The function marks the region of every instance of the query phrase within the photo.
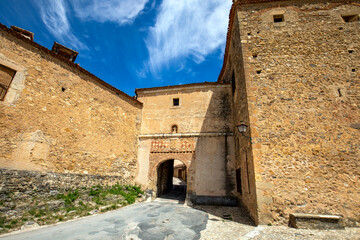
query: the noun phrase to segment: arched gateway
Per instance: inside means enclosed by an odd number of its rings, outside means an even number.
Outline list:
[[[162,197],[166,196],[172,198],[181,198],[185,197],[186,191],[187,169],[186,164],[178,160],[173,159],[169,159],[162,162],[157,166],[157,182],[156,180],[157,185],[156,192],[158,197]]]
[[[165,138],[164,140],[154,140],[152,145],[153,147],[150,154],[149,161],[150,164],[149,169],[150,169],[149,174],[150,186],[154,192],[153,196],[159,196],[171,190],[173,186],[174,169],[175,165],[174,164],[175,160],[180,162],[184,165],[186,180],[189,179],[189,181],[186,181],[187,185],[187,191],[192,191],[192,183],[193,178],[192,163],[195,157],[194,152],[194,146],[189,142],[193,142],[193,140],[185,139],[178,139],[176,140],[179,144],[186,145],[189,149],[186,151],[170,151],[160,145],[160,149],[163,151],[158,151],[160,141],[162,145],[167,142]],[[172,141],[175,141],[173,138]]]
[[[174,175],[174,163],[176,159],[185,165],[177,167],[176,174],[181,175],[185,173],[186,179],[186,198],[196,204],[201,203],[211,203],[220,204],[229,202],[229,198],[234,198],[236,193],[235,186],[235,163],[234,144],[231,105],[231,86],[228,84],[206,83],[201,85],[196,84],[136,90],[137,99],[144,104],[141,117],[141,129],[139,137],[138,160],[136,183],[151,192],[153,198],[165,193],[171,189],[173,185],[172,179]]]

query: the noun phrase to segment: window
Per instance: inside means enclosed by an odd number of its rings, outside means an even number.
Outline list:
[[[359,15],[343,15],[341,16],[344,22],[356,22],[360,20]]]
[[[273,17],[274,23],[283,22],[284,22],[284,15],[280,14],[278,15],[273,15]]]
[[[236,87],[235,78],[235,73],[233,70],[232,77],[232,81],[231,79],[232,87],[232,91],[233,95],[234,95]]]
[[[178,129],[177,125],[173,125],[171,128],[172,133],[175,134],[173,133],[178,133]]]
[[[0,101],[3,101],[11,83],[16,71],[13,70],[0,64]]]
[[[247,181],[248,193],[251,193],[250,183],[250,179],[249,166],[248,160],[247,153],[245,153],[245,157],[246,163],[245,161],[246,165],[246,169]]]
[[[173,98],[173,106],[179,106],[179,98]]]
[[[241,195],[242,193],[241,178],[241,170],[240,168],[236,170],[236,176],[237,192],[239,192]]]

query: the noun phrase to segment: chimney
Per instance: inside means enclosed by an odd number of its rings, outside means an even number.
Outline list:
[[[31,32],[20,28],[15,26],[11,26],[11,30],[19,34],[28,39],[32,41],[34,40],[34,33]]]
[[[72,62],[74,62],[78,54],[79,53],[62,45],[56,42],[54,42],[52,49],[52,51],[66,59]]]

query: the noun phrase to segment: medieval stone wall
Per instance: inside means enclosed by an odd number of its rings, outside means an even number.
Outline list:
[[[359,85],[360,67],[360,29],[359,20],[346,22],[346,16],[360,16],[360,5],[358,1],[351,1],[347,4],[340,1],[305,1],[287,2],[279,2],[237,6],[236,16],[239,26],[241,44],[236,46],[240,50],[232,49],[232,53],[241,52],[244,63],[244,79],[236,78],[237,81],[245,81],[248,106],[248,123],[251,132],[259,217],[259,223],[286,222],[290,213],[299,212],[343,215],[348,226],[360,221],[359,211],[360,207],[359,126],[360,118],[359,103],[360,89]],[[234,101],[238,106],[244,103]]]
[[[123,176],[131,183],[136,172],[137,150],[137,137],[139,133],[141,117],[141,103],[118,93],[112,89],[105,86],[92,77],[48,54],[32,44],[17,38],[5,31],[0,31],[0,64],[7,66],[17,71],[16,75],[4,100],[0,102],[0,166],[6,168],[66,173],[113,175]]]
[[[141,134],[172,133],[171,126],[177,125],[179,133],[210,132],[232,132],[232,122],[231,107],[229,97],[230,90],[228,84],[222,84],[204,83],[200,86],[190,86],[182,87],[180,86],[168,89],[166,88],[157,90],[155,89],[151,90],[141,89],[137,90],[139,95],[137,99],[145,105],[142,114]],[[173,106],[173,99],[179,99],[179,106]]]
[[[214,197],[233,196],[235,176],[234,166],[233,129],[231,104],[231,89],[229,84],[204,83],[185,86],[174,86],[169,88],[139,89],[137,91],[139,101],[143,102],[142,123],[139,150],[139,171],[136,179],[138,183],[147,186],[155,191],[157,170],[160,163],[170,159],[180,160],[186,165],[187,177],[187,189],[188,197],[193,199],[199,196]],[[173,99],[179,99],[179,106],[173,106]],[[177,132],[172,132],[172,126],[177,125]]]
[[[256,129],[250,122],[249,107],[255,107],[250,103],[248,101],[248,93],[250,97],[252,92],[249,91],[249,84],[245,80],[245,76],[246,74],[244,66],[243,54],[241,46],[241,41],[238,21],[235,17],[231,30],[231,39],[228,39],[229,43],[229,53],[227,61],[230,63],[225,66],[224,76],[223,74],[221,81],[232,83],[232,94],[234,121],[235,125],[242,123],[247,124],[249,128],[247,132],[241,135],[238,131],[234,132],[235,143],[234,141],[236,162],[235,167],[237,171],[238,179],[235,194],[241,206],[245,208],[256,224],[258,224],[258,211],[254,171],[253,154],[257,154],[258,149],[254,149],[251,141],[249,131],[254,136]]]
[[[98,185],[107,185],[109,186],[119,184],[127,184],[128,180],[120,176],[99,175],[62,173],[53,173],[33,171],[6,169],[0,169],[0,184],[1,182],[0,198],[2,199],[10,193],[20,197],[29,197],[25,195],[31,192],[36,192],[40,194],[46,193],[52,190],[67,189],[65,190],[85,187],[89,188]]]

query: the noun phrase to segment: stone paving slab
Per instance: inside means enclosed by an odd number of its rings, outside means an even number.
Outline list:
[[[321,230],[299,229],[292,228],[285,226],[266,226],[262,225],[255,227],[246,216],[246,214],[238,208],[234,207],[224,207],[202,206],[196,206],[194,207],[207,212],[209,220],[205,228],[201,233],[201,240],[360,240],[360,228],[349,228],[333,230]],[[227,220],[222,217],[230,214],[232,219],[233,220]]]
[[[76,221],[68,222],[32,231],[0,237],[0,239],[17,240],[27,239],[32,240],[76,240],[85,239],[87,240],[96,239],[107,240],[105,239],[135,240],[139,239],[148,240],[161,240],[166,239],[170,240],[195,239],[200,239],[200,231],[204,229],[208,220],[208,216],[205,212],[197,210],[177,204],[162,202],[145,203],[135,204],[115,211],[84,218]]]

